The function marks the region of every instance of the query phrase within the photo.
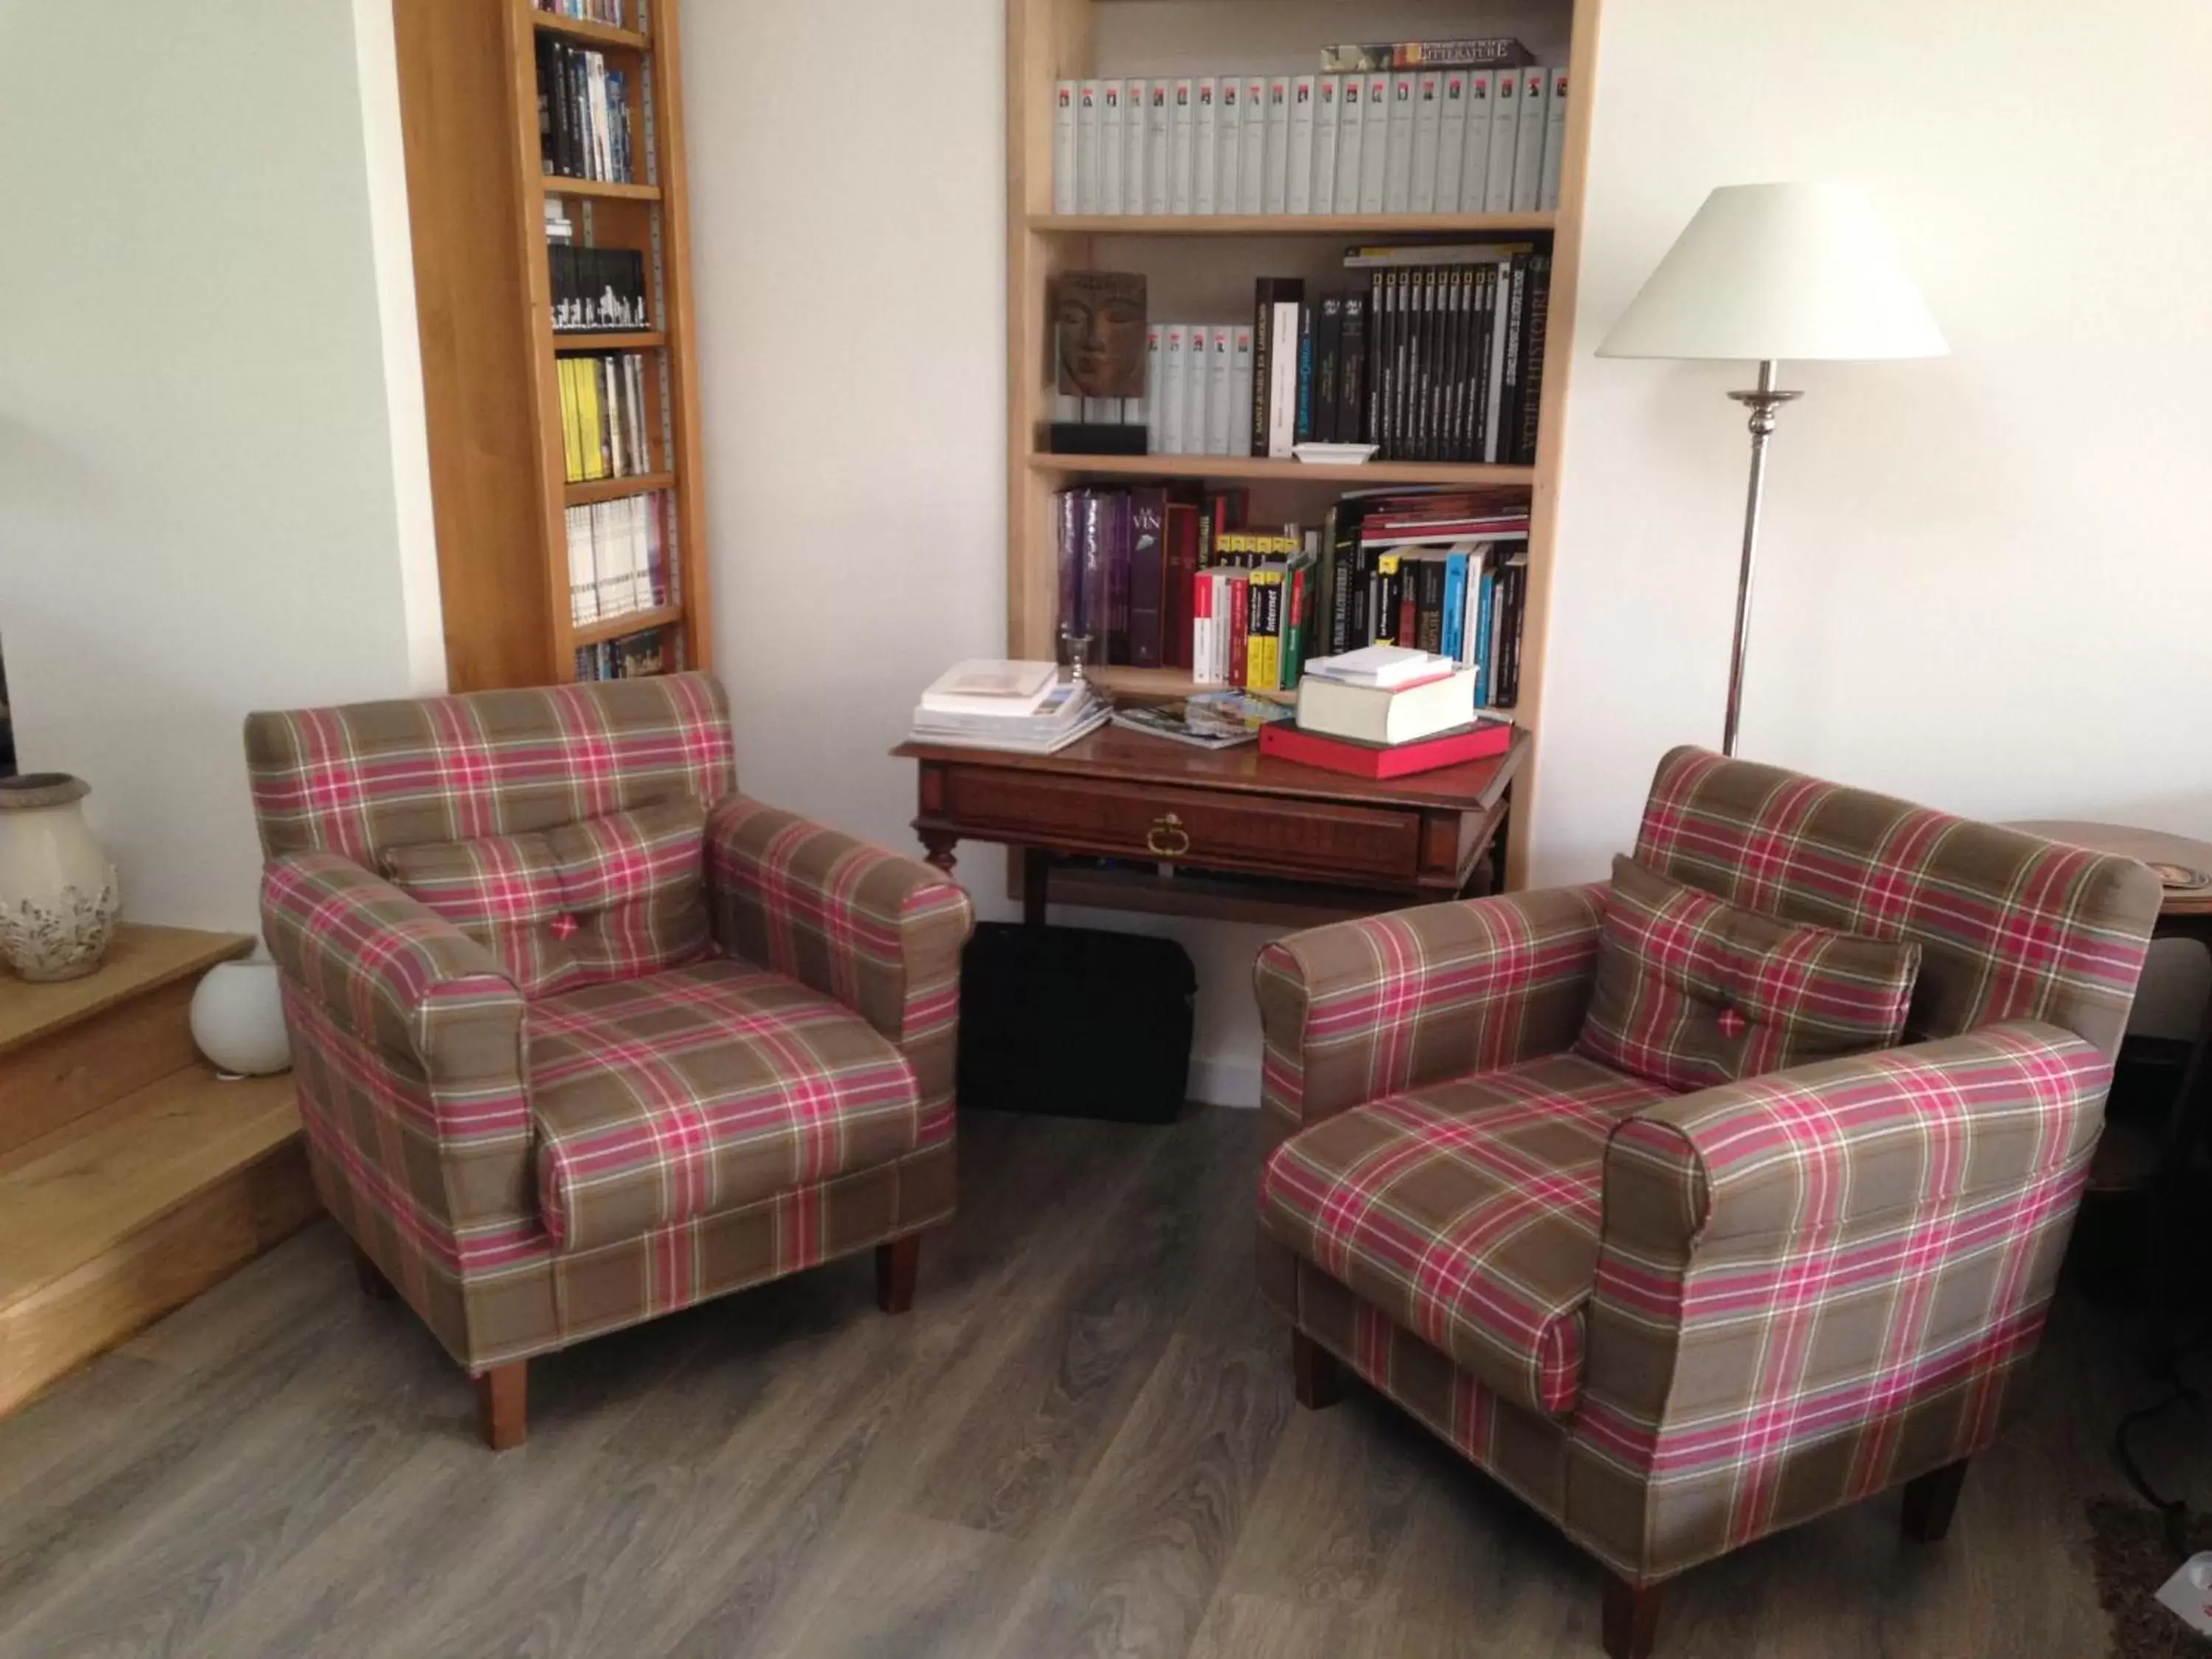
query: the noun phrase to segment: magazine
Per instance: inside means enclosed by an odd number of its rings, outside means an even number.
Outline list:
[[[1176,701],[1117,707],[1112,715],[1113,722],[1126,728],[1210,750],[1219,750],[1255,741],[1262,726],[1294,718],[1294,708],[1237,690],[1195,694]]]

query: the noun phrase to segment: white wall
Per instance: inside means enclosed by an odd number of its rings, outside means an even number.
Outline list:
[[[119,866],[128,914],[140,920],[251,928],[258,867],[239,732],[249,708],[403,692],[442,682],[406,248],[390,246],[397,141],[386,1],[228,0],[221,5],[160,9],[108,4],[37,8],[36,48],[0,53],[0,219],[9,229],[0,270],[0,627],[23,768],[75,770],[94,785],[88,811]],[[383,246],[372,238],[371,143],[376,154]],[[27,41],[31,8],[5,8]]]
[[[2039,0],[1783,8],[1741,0],[1610,0],[1605,24],[1535,850],[1539,880],[1592,876],[1629,840],[1654,762],[1671,743],[1718,738],[1745,449],[1734,368],[1595,362],[1587,354],[1712,184],[1778,176],[1858,177],[1875,184],[1954,348],[1943,362],[1792,370],[1809,398],[1788,411],[1775,449],[1745,752],[1975,814],[2110,817],[2212,837],[2212,562],[2202,550],[2212,346],[2202,290],[2212,237],[2212,107],[2188,81],[2212,44],[2212,17],[2193,0],[2126,0],[2099,15],[2085,46],[2081,9]],[[1000,0],[857,0],[817,6],[690,0],[684,13],[719,651],[738,708],[740,757],[749,788],[901,846],[910,845],[911,769],[884,761],[918,688],[954,657],[999,649],[1003,606],[1003,27]],[[1200,1086],[1217,1097],[1249,1091],[1258,1052],[1247,970],[1261,931],[1178,926],[1201,968]],[[836,63],[848,121],[826,133],[801,111],[812,83],[763,65]],[[963,867],[986,906],[1003,915],[996,854],[975,848]],[[2201,1006],[2202,981],[2185,970],[2166,981],[2175,1010]],[[2124,63],[2125,80],[2093,104],[2083,70]]]
[[[1769,179],[1851,177],[1871,184],[1953,348],[1950,358],[1917,364],[1793,366],[1784,380],[1808,395],[1784,413],[1771,461],[1741,751],[1976,816],[2107,818],[2212,838],[2212,568],[2204,532],[2212,492],[2212,323],[2205,291],[2212,253],[2212,113],[2197,71],[2212,46],[2212,11],[2193,0],[2121,0],[2091,15],[2051,0],[1862,0],[1849,8],[1762,5],[1751,0],[1612,0],[1602,36],[1534,850],[1538,880],[1595,876],[1629,839],[1654,760],[1676,741],[1718,742],[1747,449],[1741,410],[1721,394],[1752,379],[1742,367],[1598,361],[1589,354],[1713,184]],[[2185,1018],[2203,1006],[2202,962],[2184,947],[2146,999]]]

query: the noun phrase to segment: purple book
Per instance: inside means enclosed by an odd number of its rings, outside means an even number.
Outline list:
[[[1103,661],[1109,664],[1129,664],[1131,555],[1129,499],[1125,491],[1101,489],[1091,492],[1093,523],[1104,574],[1105,619]]]
[[[1164,559],[1166,491],[1159,487],[1133,488],[1127,495],[1129,567],[1127,662],[1138,668],[1163,666],[1165,622]]]

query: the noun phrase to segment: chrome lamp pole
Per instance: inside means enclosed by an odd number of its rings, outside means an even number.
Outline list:
[[[1756,390],[1729,392],[1729,398],[1748,406],[1751,459],[1723,740],[1723,753],[1732,757],[1736,752],[1742,689],[1747,650],[1753,581],[1768,441],[1775,428],[1778,407],[1803,395],[1800,392],[1778,389],[1778,362],[1770,359],[1760,362]]]

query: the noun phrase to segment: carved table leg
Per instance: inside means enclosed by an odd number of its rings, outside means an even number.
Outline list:
[[[925,861],[949,875],[955,870],[954,850],[958,836],[944,832],[926,830],[919,833],[926,851]]]

